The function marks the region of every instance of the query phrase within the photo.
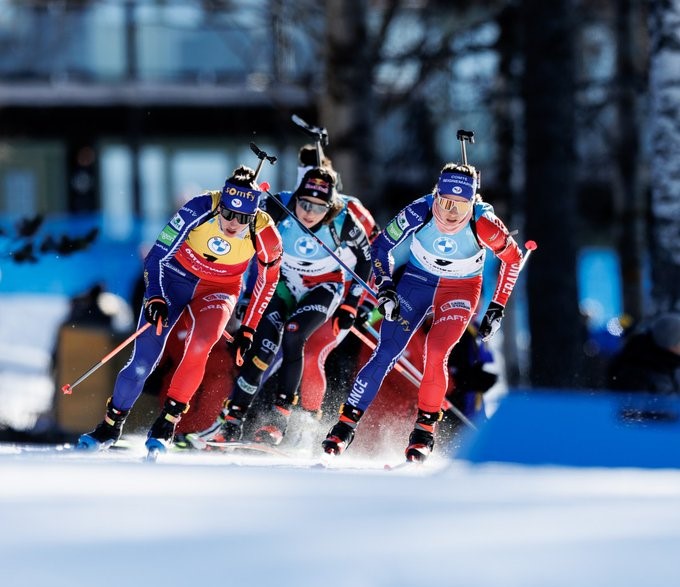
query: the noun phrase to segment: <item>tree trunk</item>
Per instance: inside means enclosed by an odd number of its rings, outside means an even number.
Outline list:
[[[650,3],[650,77],[649,82],[651,146],[650,177],[653,178],[651,189],[652,297],[655,311],[680,310],[680,156],[680,74],[680,0],[655,0]]]
[[[638,77],[635,61],[640,49],[635,44],[634,27],[640,16],[637,2],[633,0],[620,0],[617,5],[617,96],[616,100],[617,116],[616,159],[614,169],[614,192],[620,216],[617,234],[617,245],[620,262],[623,290],[623,311],[636,322],[643,318],[641,265],[644,242],[644,207],[639,182],[639,129],[636,100],[636,89]]]
[[[576,159],[574,147],[574,104],[573,9],[571,0],[523,0],[523,19],[525,39],[525,66],[524,83],[526,143],[525,149],[527,218],[526,236],[537,241],[539,248],[528,264],[529,320],[531,335],[531,378],[533,386],[552,387],[580,386],[584,334],[578,304],[576,273]]]
[[[373,200],[372,145],[373,107],[372,88],[373,66],[368,57],[368,35],[366,23],[366,0],[327,0],[326,5],[326,52],[326,89],[322,94],[320,107],[321,119],[318,123],[328,128],[330,141],[329,150],[334,166],[341,174],[344,192],[358,195],[367,206],[374,208],[379,204]]]

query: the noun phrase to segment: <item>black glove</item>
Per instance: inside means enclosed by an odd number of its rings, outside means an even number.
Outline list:
[[[145,302],[144,309],[144,316],[147,321],[153,325],[157,325],[159,318],[163,325],[167,327],[168,309],[166,301],[161,297],[153,297]]]
[[[353,326],[356,318],[357,312],[356,308],[349,305],[343,304],[335,311],[332,321],[334,336],[337,336],[341,330],[348,330]]]
[[[396,320],[400,317],[400,302],[396,291],[393,287],[389,286],[379,290],[378,297],[378,309],[388,322]]]
[[[247,326],[242,325],[238,330],[233,339],[233,344],[236,351],[236,362],[237,366],[242,366],[245,354],[249,351],[252,345],[255,330]]]
[[[496,332],[500,327],[502,319],[504,315],[504,306],[492,301],[490,303],[478,329],[479,334],[484,342],[488,341]]]

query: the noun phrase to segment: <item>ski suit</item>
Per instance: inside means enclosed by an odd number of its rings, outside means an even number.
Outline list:
[[[269,201],[270,197],[263,201],[281,235],[283,243],[283,254],[281,266],[281,279],[254,336],[253,345],[245,360],[230,397],[231,402],[245,408],[249,406],[261,385],[263,375],[275,358],[280,346],[281,358],[277,404],[288,409],[296,399],[303,371],[305,345],[310,336],[330,318],[341,303],[356,308],[363,291],[362,287],[355,283],[350,286],[345,297],[345,283],[350,277],[338,262],[310,235],[303,230],[296,219],[285,213],[278,204]],[[315,235],[339,256],[344,248],[356,258],[355,272],[364,280],[368,279],[371,269],[369,245],[365,231],[346,204],[329,224],[321,223],[312,229]],[[295,204],[292,192],[287,191],[274,196],[293,213]]]
[[[210,350],[220,338],[240,294],[244,272],[254,255],[258,262],[257,280],[242,323],[254,329],[258,324],[278,282],[282,246],[281,239],[269,215],[258,209],[254,218],[237,237],[227,237],[219,227],[217,210],[221,195],[220,191],[213,191],[193,198],[182,207],[162,230],[144,262],[145,298],[162,297],[168,304],[168,325],[158,336],[153,328],[149,328],[136,339],[131,358],[117,376],[111,403],[119,410],[130,409],[141,393],[144,383],[159,361],[170,331],[185,309],[189,327],[183,354],[169,385],[168,397],[182,403],[188,403],[201,382]],[[143,310],[138,322],[138,329],[145,321]]]
[[[299,390],[299,406],[306,411],[317,413],[321,410],[327,387],[327,381],[325,367],[326,359],[333,350],[338,347],[350,331],[341,329],[339,333],[334,332],[333,320],[326,320],[319,328],[315,330],[305,344],[303,372]],[[344,194],[338,194],[346,203],[348,208],[360,223],[364,229],[370,241],[377,235],[379,229],[371,213],[365,207],[358,198]],[[351,270],[355,269],[357,259],[349,247],[343,247],[338,250],[338,255]],[[281,362],[281,354],[280,349],[274,362],[264,374],[263,383],[279,369]],[[348,273],[343,298],[348,295],[353,282]],[[367,293],[363,291],[360,300],[360,304],[364,302]]]
[[[351,389],[346,403],[364,412],[375,397],[386,375],[392,368],[427,315],[433,311],[432,327],[426,336],[424,372],[418,396],[418,408],[425,412],[439,412],[448,386],[448,356],[470,322],[480,299],[483,269],[487,247],[502,261],[492,301],[505,305],[517,279],[522,253],[504,225],[494,214],[492,206],[479,200],[475,202],[470,222],[453,234],[440,232],[432,215],[433,195],[429,194],[408,205],[389,223],[372,244],[372,260],[376,281],[382,285],[394,285],[396,268],[404,265],[402,275],[395,282],[400,304],[400,317],[392,322],[383,319],[378,345],[365,366],[360,370]]]

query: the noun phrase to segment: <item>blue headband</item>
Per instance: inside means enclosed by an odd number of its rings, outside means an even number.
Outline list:
[[[437,195],[446,195],[461,196],[469,200],[473,199],[477,190],[477,179],[468,175],[455,172],[445,172],[440,175],[437,185],[436,191]]]
[[[227,208],[233,211],[245,214],[254,214],[257,209],[261,192],[254,189],[242,187],[226,182],[222,190],[221,197],[222,204]]]

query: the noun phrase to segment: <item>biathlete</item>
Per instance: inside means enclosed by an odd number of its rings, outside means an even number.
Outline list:
[[[269,215],[258,207],[260,192],[255,183],[255,171],[242,165],[227,180],[221,191],[211,191],[190,200],[172,218],[162,230],[144,262],[145,299],[138,323],[138,329],[147,321],[153,325],[136,338],[131,358],[117,376],[112,397],[108,400],[104,420],[91,432],[80,436],[77,447],[94,450],[106,449],[120,438],[125,420],[142,391],[144,383],[159,362],[169,332],[185,310],[189,327],[182,357],[171,380],[162,411],[149,430],[146,448],[164,450],[172,441],[176,426],[203,377],[208,356],[213,346],[220,339],[240,294],[244,272],[253,257],[257,259],[257,280],[241,326],[234,338],[237,356],[244,355],[252,342],[253,335],[278,282],[283,243]]]
[[[261,385],[263,376],[276,356],[279,346],[282,350],[278,384],[272,404],[265,414],[260,414],[261,424],[254,434],[254,441],[278,445],[286,432],[292,408],[296,402],[302,374],[306,341],[329,319],[336,332],[345,331],[353,326],[363,289],[356,282],[345,292],[346,272],[338,261],[316,240],[320,240],[335,254],[345,247],[356,257],[355,273],[366,281],[371,271],[369,244],[363,227],[349,210],[346,202],[338,196],[335,186],[335,175],[325,168],[316,167],[307,171],[295,192],[283,192],[266,199],[266,209],[275,221],[283,241],[283,255],[280,281],[255,334],[252,349],[245,357],[245,362],[218,418],[210,428],[186,437],[198,448],[204,448],[207,441],[232,441],[241,439],[244,419]],[[316,238],[306,232],[301,225],[312,231]]]
[[[487,248],[501,260],[496,290],[478,329],[486,341],[499,329],[505,306],[517,279],[521,266],[522,252],[490,204],[483,202],[477,191],[477,172],[474,166],[450,163],[442,169],[433,192],[409,204],[389,223],[371,245],[372,261],[378,292],[379,307],[385,318],[381,325],[379,342],[367,364],[360,370],[342,407],[339,421],[332,427],[321,446],[327,454],[340,454],[352,442],[358,422],[375,397],[387,373],[392,369],[413,335],[428,314],[433,313],[432,325],[426,337],[424,373],[418,396],[418,411],[405,453],[407,460],[424,461],[433,449],[435,425],[442,417],[441,407],[448,385],[448,356],[470,322],[478,305],[482,288],[482,274]],[[399,277],[394,270],[403,265],[403,271]]]

